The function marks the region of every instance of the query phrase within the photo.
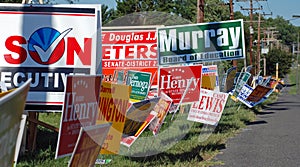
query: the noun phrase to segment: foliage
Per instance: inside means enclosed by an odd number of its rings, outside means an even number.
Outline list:
[[[292,54],[287,52],[280,49],[272,49],[266,56],[267,63],[266,66],[268,67],[267,70],[267,75],[271,75],[275,76],[276,72],[276,63],[280,64],[279,65],[279,77],[283,77],[288,73],[290,72],[290,67],[291,67],[293,62],[293,58]]]
[[[276,27],[276,37],[278,40],[282,40],[282,43],[286,45],[290,45],[296,41],[297,41],[297,27],[293,26],[289,21],[284,19],[283,17],[279,16],[278,15],[275,19],[271,18],[268,18],[265,22],[265,27]]]
[[[21,3],[23,1],[21,0],[0,0],[0,3]]]

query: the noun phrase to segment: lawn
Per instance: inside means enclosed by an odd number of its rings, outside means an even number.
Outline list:
[[[172,115],[170,113],[167,117],[158,136],[154,137],[150,131],[146,130],[131,147],[130,149],[124,146],[121,146],[120,155],[99,155],[99,159],[109,159],[112,161],[104,166],[207,166],[219,164],[223,163],[212,161],[212,158],[219,153],[219,150],[226,147],[226,142],[228,138],[233,136],[246,126],[246,123],[255,120],[255,112],[247,108],[242,103],[236,103],[229,99],[228,100],[223,115],[217,127],[209,125],[187,121],[187,112],[181,113],[177,113],[173,120],[171,120]],[[56,167],[67,166],[70,157],[55,159],[54,160],[58,133],[45,128],[38,126],[37,143],[37,148],[35,152],[31,153],[27,153],[19,157],[18,167],[39,167]],[[39,113],[39,120],[46,122],[54,126],[59,127],[61,113]]]

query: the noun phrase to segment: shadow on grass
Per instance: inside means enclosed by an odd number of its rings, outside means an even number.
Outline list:
[[[163,164],[173,165],[177,163],[178,162],[190,162],[195,161],[199,162],[205,160],[200,154],[202,153],[200,152],[210,151],[214,151],[224,149],[226,148],[224,143],[219,143],[221,144],[210,144],[203,146],[200,145],[190,150],[186,150],[186,151],[179,154],[178,153],[174,154],[173,153],[163,152],[159,154],[151,156],[145,157],[126,157],[126,159],[140,163],[145,164],[152,166],[152,165]]]
[[[34,152],[29,152],[27,151],[22,155],[19,156],[19,162],[24,161],[31,162],[37,161],[41,161],[47,159],[54,159],[55,155],[56,145],[57,145],[58,133],[42,127],[38,126],[37,132],[36,143],[36,150],[32,151]]]

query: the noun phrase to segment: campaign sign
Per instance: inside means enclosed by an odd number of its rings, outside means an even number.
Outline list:
[[[60,158],[66,156],[71,155],[74,149],[79,133],[81,127],[83,127],[95,125],[98,112],[98,105],[100,88],[102,77],[100,76],[86,76],[88,75],[80,76],[74,76],[68,75],[66,79],[67,83],[65,93],[65,97],[62,114],[57,145],[56,154],[55,158]]]
[[[237,96],[241,90],[244,85],[248,83],[247,82],[251,76],[251,73],[247,72],[241,72],[237,80],[233,94],[235,96]]]
[[[131,89],[130,100],[133,101],[138,101],[143,100],[148,96],[149,88],[150,90],[150,85],[151,73],[146,72],[142,72],[129,70],[128,72],[127,70],[127,76],[126,85],[127,85],[131,86],[132,90]]]
[[[29,79],[22,85],[18,88],[17,88],[0,98],[0,148],[1,152],[0,157],[0,166],[3,167],[9,167],[13,166],[14,162],[14,158],[16,147],[18,135],[22,117],[22,115],[24,111],[25,103],[28,93],[30,85],[31,79]]]
[[[97,125],[84,127],[85,128],[81,127],[77,142],[76,143],[73,153],[70,160],[69,167],[75,167],[86,166],[90,167],[95,165],[95,162],[98,156],[101,149],[101,147],[104,141],[111,126],[111,124],[101,124]]]
[[[149,128],[153,133],[155,135],[157,135],[167,115],[172,104],[172,99],[164,93],[162,92],[160,96],[160,99],[157,104],[154,108],[153,111],[155,111],[157,114],[153,121],[150,123]]]
[[[225,60],[240,59],[245,58],[245,46],[244,39],[243,20],[234,20],[218,22],[182,25],[161,27],[157,27],[158,35],[158,57],[159,65],[166,65],[188,63],[203,62],[207,62]]]
[[[189,112],[188,116],[188,120],[216,126],[218,123],[221,117],[228,98],[228,94],[226,93],[211,91],[212,90],[201,89],[201,94],[200,98],[198,102],[194,102]]]
[[[254,100],[256,101],[251,101],[247,100],[248,98],[251,99],[252,97],[249,98],[249,96],[253,93],[254,89],[250,86],[246,84],[245,84],[240,92],[237,97],[237,99],[247,106],[247,107],[251,108],[265,101],[273,91],[273,89],[271,89],[261,98],[260,98],[257,102],[255,97]]]
[[[153,110],[161,98],[159,97],[155,98],[153,98],[148,100],[144,100],[139,102],[133,103],[131,105],[127,112],[125,124],[122,137],[121,144],[126,145],[124,146],[130,147],[136,140],[149,124],[153,121],[157,114],[157,112],[153,111]]]
[[[146,27],[136,27],[132,31],[132,27],[118,27],[118,29],[109,29],[103,26],[102,37],[102,71],[105,76],[105,81],[111,81],[115,70],[133,70],[147,72],[151,72],[154,83],[152,84],[157,85],[157,70],[158,66],[157,59],[157,37],[155,28],[150,29]]]
[[[199,65],[187,66],[180,66],[160,67],[159,70],[159,82],[158,91],[160,96],[160,92],[164,92],[167,95],[172,99],[174,104],[178,104],[180,101],[184,93],[188,86],[188,90],[186,93],[182,102],[184,103],[197,101],[199,100],[201,83],[202,81],[201,76],[202,78],[202,66],[200,63]]]
[[[224,92],[228,92],[227,93],[233,90],[235,86],[236,83],[235,82],[234,83],[237,72],[237,67],[233,67],[229,68],[226,72],[226,75],[224,76],[226,76],[224,84],[221,85],[224,85]]]
[[[208,66],[203,66],[202,69],[202,81],[201,88],[211,90],[220,91],[218,79],[218,70],[217,65],[212,65]]]
[[[66,84],[66,76],[70,74],[94,74],[98,73],[101,60],[96,56],[102,53],[97,48],[101,49],[101,41],[97,38],[101,36],[101,19],[99,13],[101,9],[101,5],[44,5],[0,4],[0,21],[6,25],[0,27],[0,31],[5,33],[0,33],[0,80],[4,82],[9,89],[16,87],[24,83],[27,79],[32,78],[31,87],[27,98],[26,107],[31,106],[34,111],[38,106],[39,110],[45,110],[53,106],[59,106],[60,113],[64,100],[64,87]]]
[[[271,89],[272,91],[272,88],[263,86],[261,85],[257,85],[250,95],[248,96],[246,100],[254,102],[258,102],[259,101],[270,92]]]
[[[129,101],[130,94],[131,90],[131,87],[127,85],[123,85],[107,82],[103,82],[101,86],[99,104],[99,112],[97,118],[96,124],[112,123],[112,125],[104,142],[101,149],[100,154],[117,154],[119,151],[122,134],[126,117],[126,113]]]
[[[251,93],[253,92],[253,88],[247,84],[245,84],[242,88],[237,97],[237,100],[241,101],[243,103],[250,108],[252,108],[254,105],[254,103],[246,100]]]

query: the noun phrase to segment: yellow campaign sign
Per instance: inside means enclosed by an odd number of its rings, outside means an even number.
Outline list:
[[[217,65],[210,65],[208,66],[203,66],[202,71],[202,81],[201,88],[210,90],[214,90],[219,91],[219,84],[217,80],[218,76],[218,72],[217,68],[218,69]]]
[[[100,153],[103,154],[118,154],[120,147],[120,143],[126,118],[126,113],[129,101],[130,94],[131,90],[131,86],[111,83],[107,82],[103,82],[101,86],[100,92],[99,107],[99,112],[97,118],[96,124],[111,123],[112,125],[102,146]]]
[[[210,90],[214,90],[216,86],[216,76],[202,76],[202,83],[201,88],[207,89]]]

